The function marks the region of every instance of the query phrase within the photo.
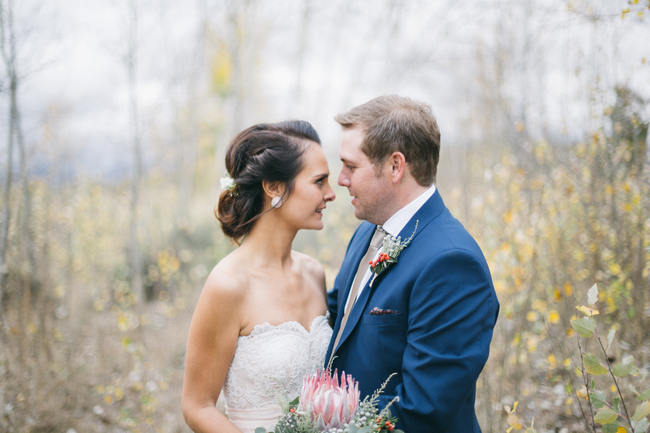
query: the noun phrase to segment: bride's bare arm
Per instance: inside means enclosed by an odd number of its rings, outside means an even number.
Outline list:
[[[241,433],[216,407],[216,402],[223,387],[226,375],[234,354],[240,329],[240,314],[244,291],[242,287],[219,271],[217,266],[209,276],[204,286],[193,315],[189,331],[186,355],[184,380],[182,396],[182,412],[189,427],[196,433]]]

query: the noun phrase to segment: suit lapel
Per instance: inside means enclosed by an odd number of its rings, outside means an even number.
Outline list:
[[[418,226],[412,241],[415,242],[419,233],[432,221],[444,211],[445,206],[437,189],[432,197],[428,199],[408,222],[399,234],[402,240],[407,240]],[[379,284],[381,280],[391,270],[390,268],[378,276],[373,283],[372,287],[368,287],[372,277],[366,283],[360,295],[352,309],[344,330],[337,347],[332,349],[334,353],[346,340],[357,325],[373,292]],[[371,230],[365,237],[363,244],[365,248],[356,254],[354,263],[358,264],[366,250],[373,232]],[[351,281],[346,281],[346,294],[339,308],[344,308],[350,289]],[[356,266],[349,274],[348,280],[353,279],[357,268]]]
[[[346,302],[349,296],[352,284],[358,268],[359,263],[367,250],[371,239],[377,225],[368,225],[364,233],[360,233],[358,246],[355,251],[350,254],[350,258],[344,263],[345,269],[343,269],[345,277],[342,281],[343,296],[339,298],[339,311],[344,311]]]

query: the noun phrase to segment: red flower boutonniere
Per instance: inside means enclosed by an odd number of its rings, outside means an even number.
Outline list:
[[[419,224],[419,220],[416,220],[416,224],[413,232],[407,240],[402,242],[401,237],[400,236],[394,237],[390,235],[386,235],[383,240],[381,251],[377,259],[369,262],[373,275],[369,285],[371,287],[376,277],[385,271],[391,264],[396,263],[398,258],[402,251],[404,249],[409,245],[417,230]]]

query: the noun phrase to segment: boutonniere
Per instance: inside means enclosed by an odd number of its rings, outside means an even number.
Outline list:
[[[377,259],[369,262],[373,275],[369,285],[371,287],[376,277],[382,273],[392,264],[398,262],[398,258],[402,251],[409,245],[417,230],[419,224],[419,220],[416,220],[414,231],[408,239],[404,241],[402,241],[400,236],[394,237],[389,234],[384,237],[381,252]]]

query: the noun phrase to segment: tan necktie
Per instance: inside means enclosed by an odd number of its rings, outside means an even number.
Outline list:
[[[356,275],[349,295],[348,300],[338,333],[335,340],[332,351],[332,356],[333,356],[347,322],[350,313],[356,301],[363,278],[368,269],[370,260],[374,259],[378,251],[381,247],[386,233],[384,229],[379,226],[377,226],[369,245],[366,253],[359,263]]]

